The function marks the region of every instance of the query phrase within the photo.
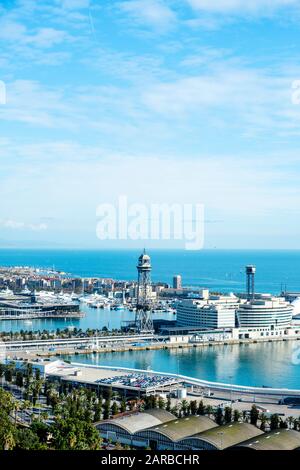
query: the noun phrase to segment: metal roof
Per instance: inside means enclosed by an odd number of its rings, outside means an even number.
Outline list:
[[[300,434],[298,431],[287,429],[280,429],[263,435],[256,438],[252,439],[242,442],[234,448],[244,449],[263,450],[294,450],[300,448]]]
[[[111,424],[115,426],[118,426],[126,431],[131,434],[153,426],[158,426],[169,421],[174,420],[174,415],[169,412],[165,410],[158,409],[148,410],[144,412],[138,412],[113,419],[104,420],[94,425],[99,429],[104,428],[106,424]]]
[[[198,446],[201,447],[201,440],[211,445],[220,450],[228,448],[240,443],[246,440],[251,439],[265,433],[253,425],[246,423],[231,423],[229,424],[215,427],[206,431],[199,433],[182,440],[180,443],[187,444],[186,440],[193,440],[194,442],[193,447],[197,448]]]
[[[199,433],[217,426],[215,422],[209,418],[205,416],[189,416],[187,417],[179,418],[160,425],[149,428],[144,431],[149,431],[156,432],[165,436],[171,440],[171,441],[175,442],[185,437],[190,436],[196,433]]]

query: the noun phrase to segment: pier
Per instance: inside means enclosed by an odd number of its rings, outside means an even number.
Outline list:
[[[176,342],[170,341],[170,337],[151,334],[133,334],[131,335],[105,335],[101,336],[61,338],[41,340],[7,341],[0,343],[7,353],[22,355],[25,358],[39,356],[51,357],[57,355],[75,355],[97,353],[104,353],[134,351],[142,351],[164,349],[176,349],[199,348],[218,346],[252,344],[270,342],[282,342],[292,340],[296,340],[300,341],[300,336],[275,337],[271,338],[247,339],[230,339],[214,341],[194,341]]]
[[[78,311],[64,311],[66,312],[51,310],[39,310],[35,309],[31,310],[25,309],[9,309],[0,309],[0,320],[25,320],[49,318],[82,318],[86,315],[82,312]]]

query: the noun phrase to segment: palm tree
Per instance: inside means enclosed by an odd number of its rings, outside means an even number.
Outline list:
[[[211,414],[212,416],[214,411],[212,406],[211,405],[207,405],[205,409],[205,414],[207,414],[209,418],[210,416],[211,418]]]
[[[18,411],[22,410],[21,409],[21,402],[18,400],[14,400],[13,404],[14,408],[14,414],[15,426],[17,422],[17,415]]]
[[[293,425],[295,420],[293,416],[288,416],[286,420],[290,429],[292,429]]]
[[[47,412],[45,411],[44,410],[41,414],[41,420],[44,422],[48,420],[49,418],[49,416]]]
[[[268,422],[268,420],[265,414],[263,413],[262,412],[259,416],[260,424],[261,422],[260,426],[260,429],[263,431],[265,431],[266,427],[266,425]]]
[[[16,441],[15,442],[15,437],[11,429],[8,429],[5,433],[3,440],[4,442],[4,450],[11,450],[15,447]]]
[[[188,405],[189,407],[188,401],[184,399],[184,400],[181,401],[180,408],[181,410],[185,417],[187,415],[188,411]]]
[[[31,405],[30,401],[27,401],[25,400],[21,402],[21,408],[20,408],[22,412],[22,415],[24,414],[25,410],[30,408],[31,406]],[[23,420],[24,420],[24,416],[23,415]]]

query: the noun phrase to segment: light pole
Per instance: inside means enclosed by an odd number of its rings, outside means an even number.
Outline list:
[[[223,448],[223,438],[224,432],[219,432],[217,433],[220,437],[220,450],[224,449]]]
[[[231,409],[232,407],[232,382],[233,376],[231,375],[229,376],[230,386],[230,397]]]

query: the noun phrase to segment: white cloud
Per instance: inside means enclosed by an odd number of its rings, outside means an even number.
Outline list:
[[[7,229],[17,230],[21,230],[40,231],[44,231],[48,229],[47,224],[43,223],[35,224],[22,222],[15,220],[10,219],[6,220],[0,220],[0,226]]]
[[[255,13],[259,12],[262,13],[271,12],[284,7],[296,6],[299,4],[298,0],[187,0],[191,7],[197,10],[212,13]]]
[[[124,12],[130,16],[137,23],[152,27],[159,28],[167,28],[175,22],[176,18],[174,11],[169,8],[166,4],[159,0],[130,0],[126,1],[123,1],[118,4],[120,10]]]
[[[58,0],[58,2],[57,3],[61,5],[64,8],[68,10],[77,10],[89,8],[91,4],[90,0]]]
[[[267,129],[278,135],[282,131],[298,131],[300,124],[300,106],[291,106],[291,90],[292,76],[287,75],[282,71],[275,74],[271,71],[239,66],[224,60],[219,60],[217,65],[206,67],[205,71],[171,81],[167,81],[147,87],[142,93],[142,101],[149,110],[170,121],[180,120],[189,122],[190,126],[200,122],[209,123],[213,129],[218,121],[222,127],[239,128],[239,133],[248,133],[250,128],[253,135]]]
[[[34,46],[42,48],[50,48],[67,40],[70,38],[66,32],[59,30],[51,28],[39,28],[36,33],[29,36],[25,39],[25,43],[34,45]]]
[[[14,44],[19,43],[23,46],[30,45],[41,48],[50,48],[65,41],[70,39],[70,35],[64,31],[52,28],[52,27],[32,29],[30,30],[21,23],[15,21],[5,20],[5,17],[0,23],[0,40],[8,41],[14,43]]]
[[[289,153],[285,150],[278,154],[252,153],[242,155],[236,154],[206,154],[199,150],[197,155],[191,156],[187,150],[177,159],[161,152],[156,155],[126,152],[114,152],[95,146],[57,140],[40,144],[25,145],[2,140],[2,154],[8,162],[18,161],[9,168],[4,167],[0,185],[0,199],[7,201],[2,210],[3,220],[8,221],[12,229],[24,230],[22,221],[40,221],[26,225],[28,230],[33,230],[32,226],[36,226],[37,235],[44,236],[44,230],[40,224],[52,220],[46,236],[57,243],[62,236],[76,244],[79,234],[91,243],[97,244],[95,232],[96,223],[95,210],[98,205],[105,202],[116,203],[120,194],[128,195],[128,203],[201,203],[205,205],[206,219],[222,221],[208,227],[207,240],[211,246],[219,236],[220,230],[224,238],[220,243],[225,247],[227,243],[250,244],[251,237],[257,237],[257,231],[282,230],[282,244],[286,243],[285,233],[290,232],[290,219],[295,231],[299,230],[299,189],[298,176],[299,160],[297,152]],[[245,240],[244,236],[245,225],[249,231]],[[22,200],[22,205],[16,205],[15,200]],[[253,225],[249,226],[249,220],[253,220]]]

